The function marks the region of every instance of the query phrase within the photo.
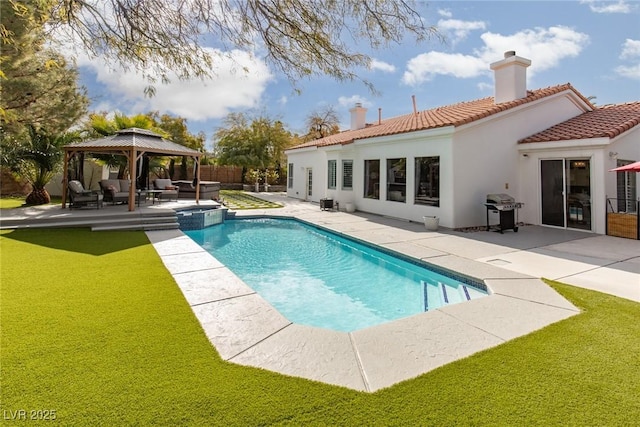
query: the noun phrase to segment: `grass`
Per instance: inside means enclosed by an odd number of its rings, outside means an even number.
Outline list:
[[[254,209],[260,209],[281,208],[282,205],[264,200],[246,193],[247,192],[236,190],[221,190],[220,193],[225,205],[231,209],[237,210]]]
[[[53,230],[20,230],[0,232],[0,293],[2,410],[6,418],[14,410],[55,410],[58,425],[304,425],[636,425],[640,415],[640,370],[637,363],[640,352],[640,304],[603,294],[558,283],[550,284],[584,312],[523,337],[372,394],[363,393],[224,362],[211,346],[176,285],[142,232],[93,232],[83,229]]]
[[[13,209],[27,206],[25,203],[25,197],[15,197],[12,196],[8,197],[0,197],[0,209]],[[51,196],[51,204],[61,204],[63,199],[59,196]]]
[[[13,209],[18,208],[23,206],[25,202],[25,198],[23,197],[1,197],[0,200],[0,209]]]

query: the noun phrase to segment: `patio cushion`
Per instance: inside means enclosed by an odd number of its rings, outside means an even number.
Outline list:
[[[105,179],[100,181],[100,185],[103,191],[105,196],[104,201],[115,203],[120,202],[127,202],[129,197],[130,181],[128,180],[109,179]]]
[[[100,183],[101,186],[104,191],[111,191],[116,193],[121,191],[120,182],[120,180],[114,179],[108,179],[106,180],[101,180]]]
[[[102,206],[103,197],[102,193],[98,192],[85,190],[81,182],[77,180],[72,180],[68,182],[70,204],[69,208],[78,208],[95,203],[97,210]]]
[[[171,179],[155,179],[154,181],[154,185],[156,189],[168,189],[165,187],[173,186]]]
[[[75,193],[81,193],[85,190],[84,189],[82,185],[79,181],[75,180],[72,180],[71,182],[70,180],[68,185],[72,192],[73,191]]]

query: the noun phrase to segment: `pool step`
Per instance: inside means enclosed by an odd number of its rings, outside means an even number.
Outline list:
[[[174,210],[168,209],[161,209],[145,211],[125,212],[115,212],[107,213],[108,208],[86,212],[73,212],[69,209],[51,217],[35,218],[1,219],[0,224],[0,229],[33,228],[56,228],[87,227],[94,231],[133,230],[162,230],[179,228],[177,216]]]
[[[437,285],[422,281],[424,292],[423,290],[424,300],[424,311],[431,310],[448,305],[467,301],[487,295],[465,284],[454,285],[438,282]]]

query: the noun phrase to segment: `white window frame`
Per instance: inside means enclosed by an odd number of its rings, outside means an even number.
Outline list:
[[[342,190],[353,190],[353,160],[342,160]],[[347,170],[346,165],[350,165],[349,168],[349,176],[347,180]],[[350,184],[348,187],[346,184],[348,181]]]
[[[337,185],[337,160],[328,160],[328,164],[327,175],[328,178],[327,183],[327,188],[330,189],[336,189]]]

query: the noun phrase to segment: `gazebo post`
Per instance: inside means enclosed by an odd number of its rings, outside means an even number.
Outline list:
[[[65,149],[64,154],[63,172],[62,189],[62,209],[66,209],[66,203],[68,187],[68,173],[69,151]]]
[[[129,176],[131,184],[129,190],[129,211],[135,211],[135,193],[136,189],[135,180],[135,171],[137,151],[133,148],[128,154],[129,160],[128,158],[129,164]]]
[[[195,155],[194,159],[196,166],[196,171],[197,169],[196,176],[196,194],[195,192],[196,204],[200,205],[199,204],[200,184],[201,171],[200,164],[200,157]]]

